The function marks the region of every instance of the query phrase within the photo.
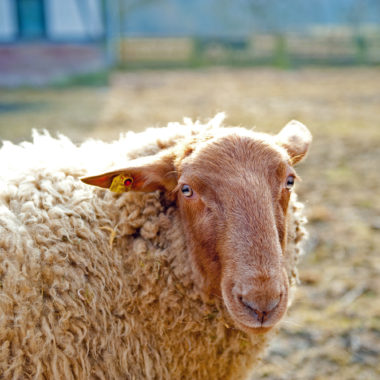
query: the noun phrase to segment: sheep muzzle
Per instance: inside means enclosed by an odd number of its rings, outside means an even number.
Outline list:
[[[272,277],[268,277],[260,276],[260,274],[239,276],[229,276],[221,281],[222,294],[226,307],[237,326],[249,333],[257,333],[266,332],[277,324],[286,312],[288,301],[288,279],[285,270],[280,270]]]

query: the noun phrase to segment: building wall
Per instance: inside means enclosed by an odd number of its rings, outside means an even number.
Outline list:
[[[96,39],[102,36],[103,32],[103,25],[101,4],[101,0],[49,0],[46,5],[47,23],[48,34],[51,39],[60,40],[76,40],[87,40]]]
[[[0,40],[11,40],[15,38],[16,32],[16,28],[15,19],[16,15],[14,7],[14,2],[11,0],[0,0]]]
[[[46,24],[46,35],[45,39],[51,41],[58,41],[69,42],[99,40],[104,34],[104,25],[102,5],[102,0],[44,0],[44,9]],[[17,0],[0,0],[0,41],[12,42],[22,39],[18,34],[17,7]]]

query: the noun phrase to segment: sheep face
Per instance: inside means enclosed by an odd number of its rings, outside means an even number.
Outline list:
[[[276,137],[238,129],[221,129],[179,144],[156,156],[137,160],[128,168],[82,180],[87,183],[109,188],[118,176],[128,179],[128,184],[133,190],[148,191],[159,189],[166,191],[169,197],[175,197],[179,210],[194,267],[194,274],[196,282],[208,296],[222,297],[226,307],[237,326],[250,333],[263,333],[275,326],[287,309],[289,283],[286,269],[287,208],[296,175],[292,165],[304,158],[312,137],[305,126],[296,122],[290,122]]]

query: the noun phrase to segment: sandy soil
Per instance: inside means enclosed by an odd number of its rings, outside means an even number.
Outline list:
[[[219,69],[197,71],[145,71],[114,74],[109,88],[48,90],[14,90],[0,93],[0,138],[16,141],[30,137],[30,127],[46,128],[54,133],[60,131],[79,141],[89,136],[110,140],[117,137],[121,131],[143,129],[148,126],[161,125],[187,117],[206,119],[221,111],[227,111],[226,123],[275,133],[289,120],[295,118],[308,125],[314,136],[314,142],[308,159],[298,167],[298,172],[303,180],[298,186],[299,197],[305,204],[309,222],[310,239],[307,246],[307,252],[300,265],[300,286],[293,304],[278,334],[254,379],[380,379],[380,123],[380,70],[376,68],[308,69],[293,71],[278,71],[270,69]]]

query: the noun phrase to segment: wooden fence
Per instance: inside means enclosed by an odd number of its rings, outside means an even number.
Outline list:
[[[341,64],[380,64],[380,30],[375,30],[370,33],[357,35],[350,33],[323,33],[316,31],[307,35],[267,35],[261,34],[243,38],[124,38],[120,43],[121,64],[167,63],[176,64],[249,64],[272,63],[280,65],[286,65],[294,63]]]

